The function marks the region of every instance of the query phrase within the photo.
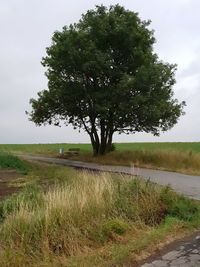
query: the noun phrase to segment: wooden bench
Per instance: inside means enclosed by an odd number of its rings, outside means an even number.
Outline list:
[[[59,151],[59,157],[63,158],[67,158],[73,156],[78,155],[80,151],[80,148],[69,148],[67,152],[66,151],[65,153],[63,148],[60,148]]]
[[[78,155],[80,151],[80,148],[69,148],[67,152],[64,152],[64,156],[68,156],[67,157]]]
[[[79,153],[80,152],[80,148],[70,148],[67,150],[71,152],[75,152]]]

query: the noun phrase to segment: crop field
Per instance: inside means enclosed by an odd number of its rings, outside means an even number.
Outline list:
[[[76,147],[80,147],[81,151],[88,152],[92,151],[91,150],[91,145],[89,144],[68,144],[60,143],[56,143],[54,144],[0,144],[0,152],[22,153],[39,154],[51,154],[55,155],[58,154],[59,148],[64,148],[65,152],[66,151],[70,148]]]
[[[12,188],[12,195],[8,195],[0,201],[0,237],[1,241],[0,260],[0,266],[81,266],[129,266],[176,238],[180,238],[198,229],[200,222],[200,207],[199,202],[177,194],[168,186],[163,187],[149,181],[143,181],[142,179],[113,174],[101,174],[79,171],[69,168],[39,163],[25,162],[10,155],[2,154],[0,161],[1,165],[0,176],[10,175],[11,169],[17,170],[9,180],[5,180],[3,184],[7,186],[6,190]],[[24,165],[27,169],[24,174]]]
[[[184,151],[191,152],[189,151],[195,152],[199,152],[200,154],[200,142],[158,142],[156,143],[115,143],[116,151],[120,151],[145,150],[170,150],[179,151],[186,152]],[[78,147],[84,152],[91,152],[92,148],[90,144],[82,144],[84,143],[79,144],[57,143],[53,144],[51,143],[49,144],[0,144],[0,151],[12,152],[31,153],[58,153],[59,148],[64,148],[65,151],[69,149],[70,148]]]
[[[200,154],[200,142],[162,142],[158,143],[158,142],[156,143],[120,143],[116,144],[116,146],[117,150],[121,151],[128,150],[169,150],[184,151],[188,151],[199,152]]]

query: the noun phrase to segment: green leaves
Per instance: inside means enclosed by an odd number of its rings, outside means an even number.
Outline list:
[[[108,136],[112,137],[114,132],[134,132],[141,131],[148,132],[158,135],[161,130],[165,131],[172,127],[183,113],[183,104],[173,99],[172,87],[175,82],[174,74],[176,69],[176,65],[171,65],[158,60],[158,56],[153,51],[153,45],[155,41],[152,30],[149,30],[150,21],[142,21],[137,13],[129,11],[118,5],[107,7],[101,5],[87,12],[77,24],[63,27],[62,31],[56,31],[52,38],[52,45],[47,48],[47,55],[42,60],[43,66],[47,68],[48,90],[39,93],[37,100],[31,100],[33,110],[30,114],[30,119],[37,124],[48,123],[58,125],[60,120],[64,120],[65,125],[69,124],[85,129],[97,148],[101,143],[107,144]],[[100,131],[101,140],[99,140],[98,131]]]

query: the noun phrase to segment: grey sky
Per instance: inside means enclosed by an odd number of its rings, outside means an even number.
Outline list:
[[[151,19],[151,28],[155,30],[155,35],[157,42],[155,46],[155,50],[158,54],[160,59],[172,63],[178,63],[177,79],[177,83],[174,89],[176,98],[186,101],[187,105],[185,109],[186,115],[182,117],[177,125],[171,130],[163,134],[159,137],[155,137],[150,134],[141,133],[133,135],[115,135],[114,142],[156,141],[200,141],[200,36],[199,32],[200,18],[199,14],[200,4],[199,0],[126,0],[122,1],[102,0],[78,0],[74,1],[60,0],[0,0],[0,31],[1,35],[0,50],[0,143],[34,143],[67,142],[89,142],[88,136],[82,131],[79,133],[70,127],[64,127],[60,128],[51,126],[36,127],[33,123],[28,121],[25,110],[30,110],[29,99],[36,96],[37,92],[47,88],[47,81],[44,75],[45,70],[40,63],[42,56],[45,56],[45,48],[50,45],[52,34],[55,30],[61,30],[63,26],[76,22],[80,19],[81,14],[92,8],[97,4],[102,4],[109,5],[118,3],[128,9],[138,12],[142,19]]]

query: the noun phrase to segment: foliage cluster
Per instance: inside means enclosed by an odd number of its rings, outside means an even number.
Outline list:
[[[32,121],[38,125],[45,124],[53,124],[57,126],[62,122],[67,125],[72,124],[74,128],[83,128],[89,135],[93,149],[94,155],[100,155],[110,152],[114,132],[125,133],[145,132],[159,135],[160,131],[165,131],[173,127],[183,113],[184,102],[179,103],[173,96],[174,94],[172,89],[175,82],[176,65],[165,63],[159,59],[153,50],[155,39],[153,33],[149,28],[150,21],[142,21],[137,14],[118,5],[107,7],[101,5],[92,10],[87,11],[78,22],[64,27],[62,31],[57,31],[53,34],[51,46],[47,48],[47,54],[42,61],[43,66],[47,68],[46,74],[48,81],[48,89],[38,93],[38,98],[29,100],[33,108],[29,114]]]

